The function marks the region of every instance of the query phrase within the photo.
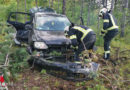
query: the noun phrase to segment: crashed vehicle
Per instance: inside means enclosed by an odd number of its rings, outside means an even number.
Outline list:
[[[78,80],[80,79],[75,78],[75,75],[83,74],[83,75],[82,79],[86,79],[90,78],[88,77],[90,73],[96,73],[98,69],[99,65],[97,63],[91,62],[90,67],[88,67],[84,65],[78,65],[74,63],[73,62],[74,53],[73,49],[70,48],[71,43],[70,39],[66,38],[65,34],[64,36],[64,31],[65,27],[69,26],[71,23],[68,18],[64,15],[60,14],[57,14],[53,9],[49,8],[43,8],[39,7],[37,8],[32,8],[30,11],[30,13],[18,12],[11,12],[7,21],[7,22],[15,27],[17,32],[16,31],[16,36],[14,40],[16,44],[27,43],[28,45],[27,50],[30,55],[32,55],[30,59],[29,58],[29,63],[33,64],[34,63],[39,66],[41,66],[45,68],[49,67],[63,71],[63,70],[69,73],[69,77],[66,78],[71,79]],[[19,18],[21,21],[27,21],[23,23],[22,22],[18,22]],[[18,17],[21,15],[25,15],[24,16],[23,18]],[[36,54],[35,55],[31,54],[35,51],[36,51]],[[12,20],[10,19],[13,18]],[[15,17],[15,21],[14,19]]]

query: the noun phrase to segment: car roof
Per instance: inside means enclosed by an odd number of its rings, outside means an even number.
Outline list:
[[[56,11],[51,8],[45,7],[34,7],[29,10],[31,14],[32,13],[43,12],[47,12],[56,13]]]
[[[57,16],[62,17],[66,17],[66,15],[59,14],[50,12],[38,12],[34,14],[36,15],[40,15],[38,16],[44,15]]]

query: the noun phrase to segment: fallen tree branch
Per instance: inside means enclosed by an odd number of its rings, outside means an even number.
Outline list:
[[[8,65],[0,65],[0,68],[4,68],[10,66]]]
[[[115,79],[117,83],[118,81],[118,80],[115,76],[113,72],[112,72],[110,67],[106,62],[107,67],[108,65],[108,70],[110,71],[111,75],[113,78],[114,79]],[[114,67],[113,66],[113,68],[114,68]]]
[[[104,75],[100,73],[98,74],[108,80],[111,85],[111,82],[108,77],[107,77]]]
[[[9,57],[8,59],[9,55],[9,51],[6,56],[6,60],[4,65],[7,66],[8,66],[9,62]],[[9,50],[12,46],[12,42],[9,47]]]

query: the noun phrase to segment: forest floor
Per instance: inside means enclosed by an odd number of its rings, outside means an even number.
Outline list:
[[[98,55],[99,57],[98,63],[100,63],[100,65],[99,74],[97,78],[93,80],[78,82],[68,81],[61,78],[56,77],[52,75],[45,73],[40,73],[38,70],[34,69],[26,69],[18,75],[17,80],[16,80],[12,78],[12,79],[8,86],[9,86],[9,90],[90,90],[88,89],[95,90],[108,90],[106,89],[115,90],[126,90],[130,89],[130,79],[129,75],[130,71],[128,67],[130,66],[129,64],[130,62],[130,58],[126,57],[127,56],[122,56],[118,57],[116,52],[116,54],[112,56],[111,61],[104,61],[101,56],[102,55]],[[125,53],[127,52],[129,53],[130,52],[126,50]],[[125,52],[122,52],[120,53],[124,53]],[[119,59],[121,60],[118,60]],[[117,61],[114,61],[115,60]],[[125,65],[127,66],[124,66]]]
[[[17,72],[16,73],[16,77],[14,77],[10,76],[10,80],[7,84],[9,90],[130,90],[130,49],[129,44],[120,43],[120,40],[118,44],[118,42],[112,43],[116,46],[120,46],[118,48],[116,47],[112,47],[112,51],[113,51],[111,55],[111,59],[110,61],[106,61],[102,59],[102,54],[99,54],[103,52],[102,50],[103,50],[101,46],[98,50],[101,52],[97,54],[98,57],[98,62],[100,65],[97,78],[93,79],[93,80],[78,82],[68,81],[58,77],[52,75],[47,73],[46,74],[47,70],[43,70],[43,72],[37,70],[30,67],[25,69],[21,72],[17,74]],[[7,50],[7,48],[5,47],[8,43],[4,41],[7,41],[8,39],[7,37],[3,37],[7,35],[4,35],[0,34],[0,42],[4,44],[0,46],[3,47]],[[15,56],[19,55],[19,57],[23,55],[25,58],[25,53],[21,51],[23,49],[19,49],[17,53],[13,54]],[[124,48],[120,49],[121,45]],[[13,58],[17,60],[18,59],[19,61],[19,58]],[[3,53],[8,53],[6,52],[5,52]],[[0,56],[5,56],[3,55],[2,55]],[[12,49],[14,49],[13,47]],[[126,49],[127,48],[129,49]],[[21,53],[18,53],[19,52]],[[21,54],[22,52],[22,55]],[[16,63],[17,65],[17,62]]]

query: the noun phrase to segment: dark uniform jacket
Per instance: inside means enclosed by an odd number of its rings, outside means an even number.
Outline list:
[[[87,41],[90,36],[90,35],[95,34],[92,29],[89,28],[85,26],[80,25],[82,26],[75,26],[70,29],[68,33],[68,35],[71,40],[72,44],[74,47],[78,45],[83,41],[84,43],[87,42]]]
[[[109,13],[107,13],[103,15],[103,28],[102,32],[107,32],[107,31],[115,29],[118,30],[117,21],[113,15]]]

